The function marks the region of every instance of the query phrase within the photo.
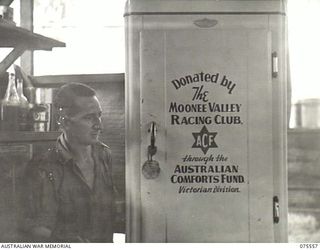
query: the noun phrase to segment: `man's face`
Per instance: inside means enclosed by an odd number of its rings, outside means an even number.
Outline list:
[[[75,143],[85,145],[90,145],[96,143],[99,135],[102,128],[101,119],[102,110],[99,102],[96,96],[91,97],[77,97],[75,101],[76,104],[73,115],[69,115],[66,121],[64,126],[64,130],[67,136],[69,143]]]

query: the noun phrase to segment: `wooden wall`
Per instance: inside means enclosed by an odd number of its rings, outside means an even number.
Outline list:
[[[291,130],[288,134],[288,167],[289,201],[289,208],[293,212],[299,212],[315,210],[320,210],[320,139],[320,131],[316,130]],[[312,199],[307,199],[308,196],[312,196]],[[316,193],[319,193],[318,197],[315,197]]]
[[[116,82],[115,83],[101,84],[91,84],[92,87],[97,90],[97,94],[101,104],[103,112],[102,118],[103,126],[103,131],[100,137],[101,141],[102,141],[110,147],[112,151],[113,166],[114,176],[115,182],[119,191],[124,195],[124,190],[125,156],[125,122],[124,99],[124,84]]]

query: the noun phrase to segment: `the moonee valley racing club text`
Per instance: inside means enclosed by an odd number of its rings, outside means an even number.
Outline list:
[[[219,73],[207,73],[201,72],[199,73],[186,75],[171,81],[175,91],[181,95],[181,90],[187,90],[184,93],[190,97],[187,103],[174,100],[170,102],[168,107],[169,119],[168,123],[172,126],[191,126],[196,129],[192,133],[190,146],[193,150],[191,154],[186,154],[182,156],[180,161],[173,167],[170,182],[177,186],[177,192],[180,194],[205,193],[237,193],[241,192],[240,186],[246,182],[245,177],[241,172],[240,166],[233,161],[236,159],[229,159],[228,152],[212,151],[212,149],[217,149],[220,147],[216,142],[216,136],[222,137],[224,133],[214,131],[215,127],[225,127],[227,132],[229,127],[234,127],[243,126],[244,123],[241,117],[241,112],[244,107],[241,103],[235,102],[233,96],[236,91],[238,85],[226,76]],[[222,102],[215,101],[215,95],[221,95],[222,92],[227,92],[227,98]],[[206,155],[208,151],[212,153]],[[224,140],[220,138],[220,141]]]
[[[186,104],[173,101],[170,103],[168,112],[170,113],[170,125],[197,125],[201,124],[206,125],[225,125],[229,124],[242,125],[243,123],[239,114],[242,104],[236,103],[220,103],[214,102],[209,90],[216,88],[215,93],[225,90],[230,95],[234,94],[237,84],[230,80],[224,74],[221,78],[219,73],[214,74],[199,72],[201,73],[192,74],[181,77],[181,78],[172,80],[171,82],[178,95],[181,90],[192,88],[191,100]],[[214,114],[213,116],[207,114]]]

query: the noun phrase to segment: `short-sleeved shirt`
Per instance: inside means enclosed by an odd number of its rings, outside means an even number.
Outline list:
[[[111,155],[110,150],[107,146],[100,142],[92,145],[92,155],[94,162],[94,182],[92,188],[89,187],[82,174],[79,168],[75,163],[69,150],[61,135],[56,143],[56,147],[48,151],[43,157],[32,160],[27,169],[26,184],[25,206],[26,210],[25,216],[26,218],[24,228],[30,230],[34,227],[42,226],[48,228],[53,232],[50,241],[57,242],[79,242],[80,239],[91,242],[112,242],[114,228],[113,224],[114,214],[114,189],[112,181],[111,164]]]

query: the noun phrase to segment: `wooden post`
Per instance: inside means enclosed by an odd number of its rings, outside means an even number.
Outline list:
[[[20,0],[20,7],[21,23],[21,27],[27,29],[31,31],[33,31],[33,7],[34,1],[32,0]],[[33,64],[34,64],[33,55],[33,51],[26,51],[22,54],[21,59],[21,66],[24,71],[29,75],[33,75],[34,71]]]

